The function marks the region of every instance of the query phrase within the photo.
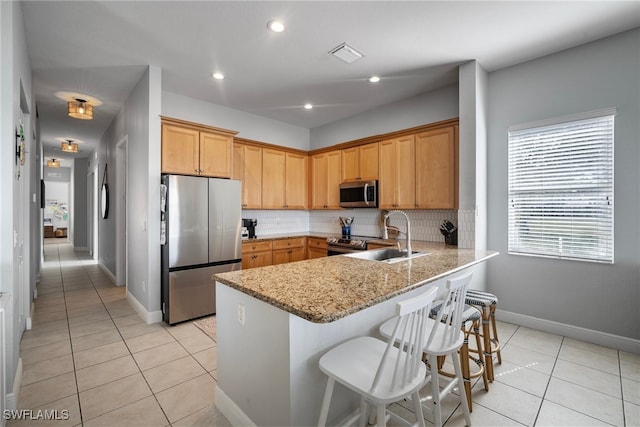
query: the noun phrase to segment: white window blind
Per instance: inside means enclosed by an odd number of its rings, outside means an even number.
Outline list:
[[[509,253],[609,263],[613,263],[613,154],[615,109],[509,128],[509,204],[508,233]]]

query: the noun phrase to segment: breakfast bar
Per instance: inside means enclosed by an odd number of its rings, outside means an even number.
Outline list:
[[[336,256],[219,274],[215,275],[217,299],[217,340],[218,374],[215,401],[217,407],[234,425],[289,426],[316,425],[326,378],[318,368],[318,360],[328,349],[345,340],[361,335],[376,335],[378,325],[393,315],[396,302],[424,291],[427,286],[443,286],[450,275],[470,269],[494,256],[498,252],[451,247],[434,243],[414,242],[413,249],[429,254],[391,264],[346,256]],[[337,422],[358,406],[357,397],[347,389],[336,387],[328,422]]]

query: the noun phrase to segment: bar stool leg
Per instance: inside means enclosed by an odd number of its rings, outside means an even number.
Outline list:
[[[486,307],[483,306],[481,311],[482,315],[482,333],[484,344],[484,349],[485,367],[487,374],[488,379],[490,382],[494,382],[494,374],[493,363],[492,350],[490,330],[489,326],[490,320],[490,312],[488,312]],[[496,335],[494,330],[494,337]]]
[[[499,365],[502,364],[501,352],[497,330],[495,315],[496,308],[496,304],[491,304],[490,309],[490,315],[491,323],[493,331],[493,337],[491,340],[494,344],[495,351],[497,355]]]

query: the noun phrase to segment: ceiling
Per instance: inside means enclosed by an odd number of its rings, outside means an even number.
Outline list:
[[[88,156],[150,63],[162,68],[162,86],[165,90],[310,129],[374,108],[457,82],[457,65],[475,59],[490,72],[640,26],[640,1],[550,1],[467,2],[457,1],[316,1],[277,2],[271,1],[26,1],[21,3],[45,157],[68,158],[72,155],[62,154],[57,138],[81,140],[79,158]],[[75,120],[66,116],[66,103],[54,95],[59,91],[78,92],[100,99],[103,104],[95,109],[94,121]],[[365,55],[361,60],[348,65],[327,52],[345,41]],[[271,19],[284,20],[286,31],[273,34],[266,26]],[[225,73],[225,80],[213,80],[210,75],[214,70]],[[368,83],[368,76],[380,75],[380,83]],[[311,102],[315,108],[306,111],[302,106]]]

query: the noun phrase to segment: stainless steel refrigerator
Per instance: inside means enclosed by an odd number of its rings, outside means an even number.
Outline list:
[[[212,274],[241,269],[241,182],[235,180],[173,175],[163,175],[161,218],[163,231],[161,251],[162,267],[162,303],[163,319],[171,325],[187,320],[216,313],[215,284]]]

